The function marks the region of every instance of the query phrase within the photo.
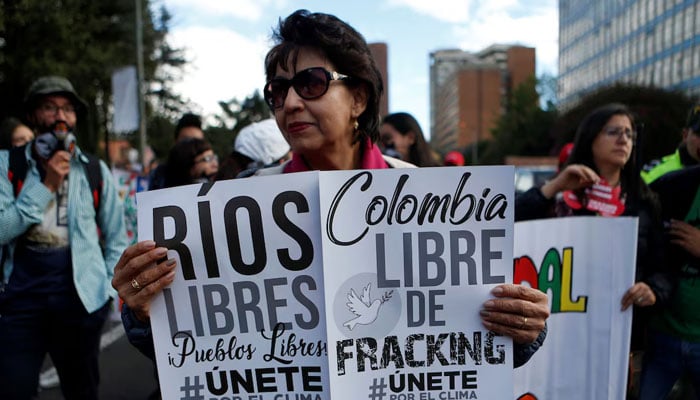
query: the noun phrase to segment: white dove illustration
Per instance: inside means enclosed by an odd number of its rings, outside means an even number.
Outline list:
[[[357,316],[357,317],[347,321],[342,325],[346,326],[350,331],[357,325],[368,325],[374,322],[377,318],[381,305],[387,301],[391,297],[391,293],[388,293],[380,299],[376,299],[371,302],[370,295],[371,282],[368,285],[364,287],[362,296],[358,297],[354,289],[351,289],[347,296],[348,302],[346,304],[349,310]]]

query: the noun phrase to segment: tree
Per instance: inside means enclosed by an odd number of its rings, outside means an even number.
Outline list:
[[[88,104],[88,115],[80,123],[76,133],[81,147],[90,152],[97,151],[99,141],[106,137],[108,122],[111,117],[111,74],[116,68],[135,64],[135,2],[131,0],[94,1],[90,0],[68,0],[56,1],[34,0],[3,0],[0,12],[0,94],[0,118],[10,115],[24,117],[22,106],[24,94],[33,80],[42,75],[61,75],[68,78]],[[142,2],[145,81],[149,87],[165,80],[155,73],[167,64],[176,69],[184,62],[175,49],[170,49],[166,40],[169,15],[161,8],[161,18],[155,23],[149,5],[149,0]],[[163,99],[171,89],[162,84],[157,94]]]
[[[485,145],[484,155],[478,161],[484,164],[491,164],[502,163],[506,155],[519,155],[536,156],[549,155],[552,149],[553,141],[550,136],[550,130],[557,115],[556,110],[552,102],[548,102],[547,109],[542,109],[539,102],[540,97],[537,91],[537,80],[532,77],[515,88],[512,93],[507,99],[505,113],[497,120],[495,128],[491,130],[493,139]]]
[[[220,101],[221,113],[215,116],[216,121],[218,124],[206,129],[205,133],[215,152],[221,156],[226,155],[231,152],[235,138],[239,131],[244,127],[255,122],[270,118],[270,111],[268,105],[257,90],[254,93],[247,97],[242,102],[234,98],[227,101]]]
[[[673,152],[681,139],[681,133],[687,114],[691,107],[699,99],[687,95],[679,91],[668,90],[655,87],[619,83],[601,89],[583,98],[578,105],[562,114],[553,127],[553,131],[557,148],[568,142],[573,141],[577,127],[583,117],[594,109],[602,105],[613,102],[625,103],[637,116],[637,122],[644,124],[640,135],[641,145],[641,161],[644,163]]]

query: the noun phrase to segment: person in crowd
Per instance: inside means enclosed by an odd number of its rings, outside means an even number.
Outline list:
[[[0,122],[0,149],[10,149],[13,147],[20,147],[34,139],[34,134],[32,130],[18,119],[13,117],[9,117]]]
[[[197,138],[189,138],[177,142],[170,151],[165,170],[164,179],[164,188],[167,188],[196,183],[202,183],[212,181],[219,169],[218,158],[213,151],[211,146],[206,140]]]
[[[178,121],[175,128],[174,133],[175,144],[188,139],[204,139],[204,133],[202,129],[202,121],[199,115],[191,113],[185,113]],[[153,169],[149,178],[149,190],[153,190],[167,187],[165,181],[165,176],[167,168],[167,163],[161,163],[154,169]]]
[[[585,117],[578,128],[572,151],[563,169],[540,188],[532,188],[519,197],[515,209],[515,221],[541,218],[577,215],[603,215],[607,216],[634,215],[640,217],[637,265],[637,282],[627,291],[622,300],[623,310],[633,305],[640,307],[652,306],[659,301],[667,301],[670,295],[671,282],[661,269],[664,261],[663,242],[663,229],[660,213],[660,205],[656,196],[640,179],[633,158],[635,132],[633,115],[625,105],[613,103],[598,108]],[[595,195],[594,185],[603,185],[611,190],[612,198],[600,209],[596,209],[597,202],[589,202]],[[555,204],[556,193],[565,194]]]
[[[109,170],[103,161],[94,164],[103,178],[99,193],[93,193],[88,183],[89,156],[76,145],[73,133],[77,122],[86,112],[86,103],[78,95],[69,81],[63,77],[50,76],[37,79],[30,87],[24,103],[28,121],[38,136],[17,154],[23,156],[26,176],[15,186],[14,176],[20,171],[10,169],[11,151],[0,150],[0,176],[13,178],[0,180],[0,278],[0,386],[0,399],[31,399],[36,393],[40,372],[45,356],[49,354],[59,374],[62,393],[66,399],[97,399],[99,378],[98,357],[101,331],[110,310],[110,304],[116,293],[110,285],[114,267],[127,244],[122,207]],[[93,194],[99,198],[99,204],[95,204]]]
[[[270,166],[286,161],[290,156],[290,148],[273,118],[269,118],[246,126],[238,133],[234,142],[234,148],[227,158],[223,161],[215,180],[230,179],[249,175],[259,168]]]
[[[658,200],[653,192],[641,180],[638,169],[634,166],[635,119],[626,105],[613,103],[598,108],[587,115],[579,125],[572,150],[561,170],[540,188],[532,188],[516,198],[515,221],[553,217],[561,217],[581,215],[626,216],[639,216],[636,274],[635,283],[626,291],[621,300],[621,307],[623,311],[633,305],[637,307],[633,320],[632,351],[644,348],[644,332],[646,317],[640,309],[668,302],[673,288],[673,277],[664,270],[664,247],[663,228]]]
[[[445,154],[443,161],[443,166],[464,166],[465,161],[462,153],[458,151],[454,150]]]
[[[641,175],[644,181],[649,184],[663,175],[669,172],[684,168],[685,167],[698,165],[700,161],[700,104],[693,107],[689,112],[685,125],[682,131],[682,139],[675,152],[664,157],[660,160],[655,160],[644,166]]]
[[[189,139],[204,139],[204,133],[202,129],[202,121],[199,115],[191,113],[186,113],[179,119],[174,132],[174,137],[176,142],[178,142]]]
[[[410,114],[402,112],[385,115],[379,128],[381,144],[385,149],[391,149],[395,150],[399,158],[420,167],[425,167],[438,166],[429,146],[424,137],[421,127],[415,118]]]
[[[264,88],[264,97],[292,151],[292,159],[278,166],[256,170],[256,176],[317,170],[377,169],[415,167],[407,162],[382,155],[376,143],[379,139],[379,102],[383,89],[381,76],[365,40],[355,29],[332,15],[299,10],[282,20],[274,36],[275,44],[264,59],[267,82]],[[156,247],[153,241],[144,241],[128,248],[115,269],[113,284],[125,301],[122,317],[130,341],[146,354],[153,355],[152,336],[148,325],[151,299],[174,280],[175,260],[161,260],[168,253],[166,248]],[[542,292],[522,285],[504,284],[493,290],[494,298],[484,303],[481,316],[484,326],[496,333],[512,337],[515,344],[515,367],[524,364],[544,341],[549,310],[547,298]]]
[[[667,306],[656,310],[650,318],[648,339],[649,343],[644,354],[640,383],[640,400],[665,398],[671,393],[689,393],[691,383],[697,397],[700,393],[700,321],[697,310],[700,293],[698,282],[700,274],[700,225],[698,217],[700,209],[700,133],[700,105],[696,105],[689,112],[682,134],[682,140],[675,153],[664,157],[660,162],[654,162],[642,172],[642,176],[660,197],[663,218],[668,224],[667,237],[670,241],[667,253],[667,268],[677,274],[678,282],[672,298]]]

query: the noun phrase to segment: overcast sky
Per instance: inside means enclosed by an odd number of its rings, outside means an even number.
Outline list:
[[[299,8],[333,14],[347,22],[364,35],[368,42],[384,42],[388,44],[389,112],[405,111],[414,115],[428,135],[429,127],[429,53],[440,49],[457,48],[469,51],[479,51],[493,44],[520,44],[536,48],[537,74],[557,75],[558,33],[557,0],[366,0],[336,1],[320,0],[304,1],[280,0],[155,0],[154,6],[164,5],[174,15],[171,27],[171,45],[184,48],[190,64],[177,87],[195,106],[195,111],[208,115],[219,111],[218,100],[243,99],[264,85],[263,58],[270,46],[270,33],[279,20]]]

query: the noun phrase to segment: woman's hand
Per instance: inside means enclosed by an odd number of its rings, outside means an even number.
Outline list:
[[[682,221],[676,220],[671,220],[669,232],[672,238],[670,242],[681,247],[691,255],[696,258],[700,258],[700,230],[694,226]]]
[[[545,198],[552,199],[557,193],[568,190],[575,190],[591,186],[599,181],[600,177],[590,168],[581,164],[571,164],[561,171],[551,180],[547,182],[542,186],[541,191]]]
[[[118,292],[119,296],[141,322],[147,322],[150,317],[150,305],[154,296],[174,281],[176,261],[172,259],[165,259],[168,250],[162,247],[156,248],[154,241],[142,241],[126,248],[115,267],[112,285]]]
[[[654,305],[656,302],[656,296],[650,287],[645,282],[636,282],[631,288],[627,290],[622,299],[622,312],[634,304],[640,307],[646,307]]]
[[[491,292],[496,298],[488,300],[483,304],[483,308],[480,313],[484,326],[493,332],[512,337],[515,342],[521,344],[528,344],[534,342],[545,327],[545,323],[550,314],[547,295],[540,291],[526,286],[513,284],[503,284],[494,288]]]

